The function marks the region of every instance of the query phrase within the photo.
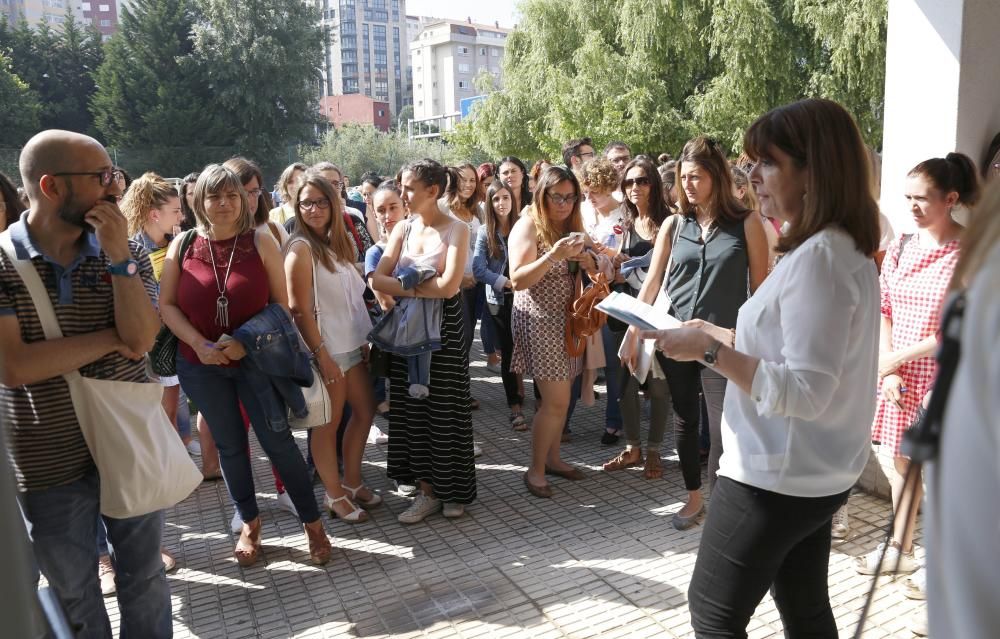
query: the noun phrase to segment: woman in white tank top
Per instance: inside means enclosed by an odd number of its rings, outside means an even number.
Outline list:
[[[361,475],[361,460],[374,412],[374,399],[367,368],[367,335],[372,325],[362,296],[366,286],[354,266],[354,248],[343,221],[342,205],[332,185],[318,173],[305,177],[295,199],[297,229],[288,244],[285,266],[292,315],[308,347],[316,359],[331,399],[332,419],[330,423],[313,430],[312,454],[326,491],[325,504],[331,515],[352,523],[367,521],[368,515],[355,504],[368,508],[381,504],[381,497],[364,485]],[[344,477],[339,476],[337,461],[337,433],[345,401],[351,406],[351,415],[343,441]]]

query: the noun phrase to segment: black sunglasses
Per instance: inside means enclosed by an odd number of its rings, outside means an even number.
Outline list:
[[[642,186],[649,186],[651,182],[648,177],[643,176],[643,177],[632,178],[626,179],[622,181],[622,186],[624,190],[630,189],[633,185]]]
[[[72,176],[90,176],[99,177],[102,188],[110,185],[113,180],[116,181],[123,178],[123,174],[120,170],[114,169],[107,169],[107,170],[95,172],[61,172],[52,174],[53,177]]]

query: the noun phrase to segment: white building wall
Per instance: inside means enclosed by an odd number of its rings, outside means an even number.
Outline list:
[[[889,0],[881,206],[897,233],[912,231],[914,224],[904,200],[905,176],[913,166],[928,158],[941,157],[954,150],[966,153],[980,166],[990,140],[1000,129],[1000,75],[995,53],[1000,24],[1000,6],[996,0]]]

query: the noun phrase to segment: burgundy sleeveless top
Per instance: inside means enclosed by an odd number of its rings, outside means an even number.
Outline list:
[[[212,241],[198,234],[184,257],[177,293],[177,305],[192,325],[209,341],[216,342],[223,333],[231,335],[238,327],[261,311],[269,303],[270,295],[267,273],[255,246],[255,232],[251,230],[235,239]],[[216,322],[218,290],[214,268],[220,284],[224,281],[230,257],[234,252],[228,280],[225,287],[228,303],[229,327],[218,326]],[[199,365],[200,361],[194,350],[184,342],[179,342],[179,352],[191,363]]]

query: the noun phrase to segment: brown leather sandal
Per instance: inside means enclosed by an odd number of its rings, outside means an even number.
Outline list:
[[[611,472],[627,468],[636,466],[643,462],[643,455],[641,449],[634,448],[635,457],[631,459],[628,449],[624,450],[614,458],[603,465],[603,470],[607,472]]]
[[[663,470],[660,458],[658,452],[656,453],[649,453],[646,455],[644,467],[644,478],[648,480],[661,479],[663,475]]]
[[[249,567],[256,563],[260,556],[261,544],[261,521],[259,516],[252,521],[245,523],[241,532],[240,538],[233,552],[235,558],[240,566],[245,567]]]
[[[321,520],[309,524],[304,524],[303,528],[308,540],[310,556],[311,561],[316,565],[325,565],[331,559],[332,553],[332,548]]]

